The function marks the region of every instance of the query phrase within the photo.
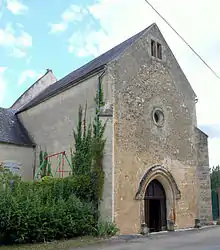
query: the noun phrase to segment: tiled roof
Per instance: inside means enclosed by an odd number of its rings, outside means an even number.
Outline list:
[[[10,109],[8,109],[0,108],[0,142],[10,143],[18,145],[31,146],[35,145],[34,144],[29,137],[29,136],[26,130],[19,120],[15,113],[17,111]]]
[[[96,58],[85,65],[74,71],[52,85],[50,86],[44,91],[26,105],[24,105],[19,111],[18,109],[18,113],[30,108],[44,101],[49,98],[58,94],[79,81],[92,74],[99,71],[104,68],[105,65],[110,62],[117,57],[137,40],[146,30],[150,28],[153,24],[149,26],[149,27],[128,39],[115,47]]]

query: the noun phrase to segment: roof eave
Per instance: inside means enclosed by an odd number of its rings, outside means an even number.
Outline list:
[[[97,74],[101,71],[107,66],[105,64],[93,70],[79,78],[74,81],[70,82],[69,84],[62,87],[58,90],[56,90],[56,92],[51,94],[51,95],[39,102],[31,104],[32,105],[27,105],[26,107],[22,108],[19,110],[17,110],[15,114],[18,114],[23,112],[40,104],[61,93],[69,89],[70,88],[75,86],[79,84],[86,79],[91,78],[93,76]]]
[[[23,144],[15,142],[11,142],[2,140],[0,140],[0,144],[7,144],[17,146],[24,147],[35,148],[36,146],[36,144],[24,144],[26,143]]]

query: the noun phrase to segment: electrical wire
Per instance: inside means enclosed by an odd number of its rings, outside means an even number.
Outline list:
[[[144,0],[160,17],[172,30],[176,33],[179,37],[192,51],[205,65],[220,81],[220,77],[208,64],[192,47],[172,26],[156,9],[148,0]]]

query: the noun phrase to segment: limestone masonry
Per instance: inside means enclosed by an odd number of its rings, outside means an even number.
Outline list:
[[[116,222],[122,234],[131,234],[179,228],[194,227],[196,220],[204,224],[212,220],[212,213],[207,136],[197,127],[196,114],[196,95],[156,24],[152,25],[114,48],[58,81],[52,74],[48,76],[44,83],[33,86],[26,98],[24,94],[11,109],[0,109],[0,162],[9,161],[22,165],[21,170],[23,179],[32,179],[38,163],[39,148],[46,148],[49,154],[64,151],[68,154],[73,138],[71,133],[77,122],[79,104],[88,106],[88,117],[95,116],[95,108],[94,97],[96,93],[99,79],[102,74],[105,106],[101,116],[102,121],[108,120],[105,133],[107,140],[104,159],[105,181],[104,186],[103,201],[100,208],[102,216]],[[5,128],[10,125],[10,129]]]

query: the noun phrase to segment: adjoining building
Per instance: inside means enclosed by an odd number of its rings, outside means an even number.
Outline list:
[[[104,91],[105,106],[101,115],[103,121],[108,119],[105,135],[107,139],[104,160],[105,179],[102,204],[100,209],[102,216],[116,222],[123,234],[139,233],[144,226],[147,231],[159,231],[169,229],[173,227],[178,228],[194,227],[195,222],[207,223],[212,220],[212,212],[207,135],[197,127],[196,110],[196,95],[156,24],[152,25],[80,68],[61,79],[51,84],[19,107],[13,106],[16,110],[8,109],[0,109],[0,161],[14,161],[22,165],[22,176],[26,179],[32,179],[36,167],[39,163],[38,158],[40,148],[46,148],[49,154],[64,151],[69,152],[70,145],[73,141],[72,130],[77,125],[78,107],[87,103],[89,117],[95,115],[95,106],[94,99],[101,77]]]

